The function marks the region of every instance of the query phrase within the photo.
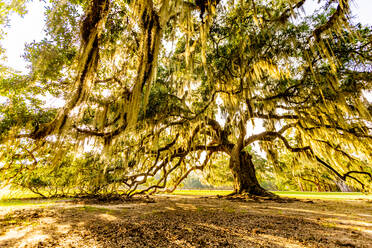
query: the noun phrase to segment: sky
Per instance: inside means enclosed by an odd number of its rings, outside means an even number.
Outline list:
[[[6,29],[7,34],[4,40],[0,42],[6,50],[6,54],[7,60],[4,64],[24,73],[27,73],[26,63],[21,56],[24,52],[24,45],[33,41],[40,41],[44,36],[43,30],[44,28],[44,17],[43,15],[45,3],[42,1],[34,0],[27,6],[28,13],[23,17],[16,15],[11,15],[10,28]],[[372,0],[355,0],[352,4],[352,15],[356,15],[356,20],[364,24],[372,26]],[[308,0],[304,7],[306,13],[310,13],[319,6],[317,4],[318,0]]]
[[[10,28],[6,29],[7,34],[4,40],[0,42],[6,50],[6,54],[7,60],[4,64],[17,70],[22,72],[26,72],[26,64],[22,57],[21,57],[24,52],[25,43],[29,43],[33,41],[39,41],[43,39],[44,35],[43,29],[45,24],[43,15],[44,11],[44,7],[45,3],[40,1],[34,1],[27,6],[28,13],[24,17],[14,14],[10,17]]]

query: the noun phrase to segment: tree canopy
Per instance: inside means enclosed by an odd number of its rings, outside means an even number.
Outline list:
[[[358,190],[371,191],[372,155],[372,104],[363,94],[372,90],[372,29],[350,21],[350,0],[322,0],[323,8],[307,18],[300,15],[301,8],[308,0],[255,0],[229,1],[139,0],[127,1],[101,0],[83,1],[70,0],[66,1],[51,1],[45,12],[46,19],[45,38],[41,41],[27,44],[24,57],[30,64],[30,73],[25,75],[9,72],[2,73],[0,84],[1,96],[7,98],[0,111],[0,181],[29,188],[41,194],[40,188],[49,188],[65,194],[85,193],[92,194],[123,191],[128,195],[175,189],[192,171],[200,170],[209,175],[211,183],[220,176],[227,178],[230,169],[235,192],[259,195],[272,195],[258,183],[265,178],[286,178],[302,189],[309,182],[330,191],[342,183]],[[52,96],[66,101],[63,108],[54,108],[45,104],[45,100]],[[262,162],[252,149],[253,143],[266,153],[268,163]],[[262,125],[260,133],[252,133],[252,128]]]

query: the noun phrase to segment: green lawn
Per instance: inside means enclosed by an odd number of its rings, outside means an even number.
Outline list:
[[[38,195],[27,190],[19,189],[15,189],[3,188],[1,189],[0,190],[0,207],[15,206],[35,205],[44,204],[51,204],[55,202],[57,200],[52,200],[48,199],[48,200],[43,199]],[[32,198],[32,200],[27,200],[25,199],[29,199]]]
[[[343,192],[309,192],[287,191],[274,191],[273,193],[283,197],[297,198],[306,199],[317,199],[340,200],[355,200],[359,199],[372,200],[372,194],[367,194],[356,192],[347,193]],[[177,190],[172,194],[179,195],[196,195],[200,196],[215,195],[226,195],[232,192],[228,190]]]
[[[196,195],[201,196],[206,195],[204,196],[217,195],[226,195],[231,193],[233,191],[229,190],[199,190],[179,189],[181,190],[176,190],[171,194],[180,195]]]
[[[372,195],[371,193],[367,194],[358,192],[303,192],[293,191],[295,192],[289,191],[278,191],[276,192],[272,192],[274,193],[279,195],[279,196],[296,198],[307,199],[319,199],[340,200],[356,200],[361,199],[368,200],[372,200]]]
[[[4,188],[0,190],[0,207],[5,206],[11,206],[48,204],[52,204],[56,202],[56,199],[41,199],[39,195],[33,193],[26,190],[12,190]],[[285,197],[305,199],[314,199],[337,200],[357,200],[361,199],[366,200],[372,200],[372,194],[355,193],[333,192],[309,192],[287,191],[277,191],[272,193],[274,193],[280,196]],[[171,194],[177,195],[204,196],[222,195],[226,195],[232,192],[231,190],[187,190],[182,189],[178,190]],[[28,198],[34,198],[31,200],[25,200]]]
[[[40,196],[28,190],[20,189],[15,189],[3,188],[1,189],[0,190],[0,201],[14,199],[35,198],[40,198]]]

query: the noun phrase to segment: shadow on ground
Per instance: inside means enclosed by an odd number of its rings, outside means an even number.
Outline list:
[[[0,223],[0,247],[372,247],[372,204],[368,202],[352,201],[353,202],[319,201],[312,203],[297,202],[289,203],[263,202],[233,202],[222,199],[183,197],[157,197],[155,203],[129,203],[114,205],[87,205],[63,204],[52,206],[38,206],[14,209],[3,209]]]

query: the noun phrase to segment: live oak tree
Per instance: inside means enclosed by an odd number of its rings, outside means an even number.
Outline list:
[[[55,111],[53,118],[38,118],[32,115],[22,119],[5,113],[2,122],[8,121],[1,138],[7,154],[3,160],[6,169],[16,168],[15,173],[4,177],[10,180],[31,167],[60,169],[73,164],[67,161],[71,156],[77,167],[97,168],[97,175],[87,181],[94,186],[90,191],[97,194],[103,185],[113,189],[124,186],[128,195],[144,192],[155,192],[162,188],[174,189],[192,170],[213,168],[213,159],[224,153],[229,157],[229,167],[233,175],[235,193],[272,196],[258,184],[249,146],[254,142],[259,142],[277,172],[281,164],[277,149],[287,149],[294,154],[295,172],[304,172],[309,168],[330,174],[329,179],[345,181],[354,186],[369,190],[371,179],[371,106],[362,93],[371,89],[371,29],[350,24],[348,20],[349,0],[324,0],[325,11],[305,20],[291,20],[306,1],[260,1],[256,0],[221,3],[217,1],[118,1],[96,0],[91,1],[56,1],[48,11],[47,29],[49,37],[41,42],[28,45],[26,56],[32,63],[30,75],[19,80],[29,92],[36,86],[66,99],[65,107]],[[258,125],[258,118],[264,123],[264,132],[249,135],[248,125]],[[40,115],[54,112],[40,108]],[[311,180],[305,173],[301,180]],[[15,106],[7,104],[6,108],[14,110]],[[141,191],[136,190],[141,186],[147,186]],[[68,21],[61,25],[61,19]]]
[[[266,151],[276,170],[280,170],[280,163],[276,149],[287,149],[295,154],[296,172],[306,174],[299,176],[302,181],[310,181],[313,173],[327,173],[329,182],[341,180],[346,181],[358,188],[369,189],[371,180],[370,153],[371,138],[370,131],[370,103],[362,96],[362,91],[370,89],[370,33],[370,29],[351,25],[326,31],[325,27],[341,12],[340,4],[329,11],[298,24],[282,23],[284,10],[268,5],[259,5],[257,1],[254,7],[248,4],[236,7],[216,18],[211,28],[207,54],[194,55],[194,66],[190,69],[185,63],[174,71],[177,75],[183,66],[184,72],[181,76],[173,75],[168,84],[177,84],[181,81],[190,81],[189,91],[173,94],[169,89],[152,101],[159,104],[155,99],[165,99],[166,104],[172,103],[172,108],[163,109],[159,108],[153,112],[159,115],[152,130],[149,136],[163,136],[164,145],[152,152],[154,159],[149,167],[140,166],[147,169],[139,174],[141,183],[158,172],[164,170],[156,185],[151,185],[147,190],[166,187],[168,176],[173,173],[176,178],[173,183],[177,184],[194,169],[205,169],[214,153],[225,152],[230,158],[229,166],[234,176],[234,186],[236,194],[247,193],[255,195],[271,195],[258,184],[252,159],[246,147],[254,142],[259,141],[262,148]],[[258,134],[247,136],[247,123],[253,124],[262,118],[266,130]],[[186,60],[186,48],[175,53],[171,64]],[[203,164],[197,165],[201,151],[208,152]],[[224,116],[224,126],[218,119],[218,111]],[[187,166],[188,162],[195,155],[194,166]],[[136,182],[136,177],[132,176],[129,180]],[[260,19],[255,21],[254,15],[259,15]],[[153,140],[149,139],[149,144],[153,147]],[[180,48],[187,47],[181,43]],[[144,152],[139,156],[146,157]],[[256,12],[248,12],[254,8]]]

